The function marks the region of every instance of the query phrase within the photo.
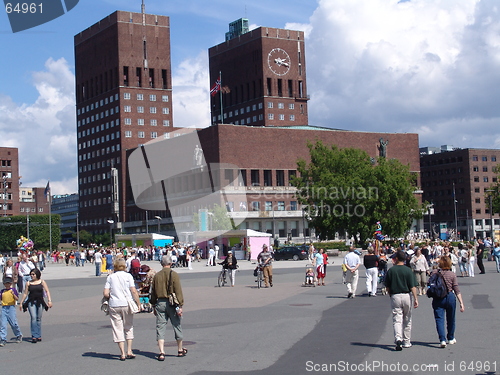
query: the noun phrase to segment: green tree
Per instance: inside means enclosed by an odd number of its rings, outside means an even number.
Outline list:
[[[321,239],[333,238],[336,232],[342,233],[346,232],[357,240],[364,241],[372,237],[377,220],[383,224],[383,234],[393,237],[400,236],[409,228],[413,218],[421,216],[422,209],[415,196],[415,178],[406,166],[394,159],[388,160],[382,157],[374,161],[365,151],[351,148],[340,149],[335,146],[328,147],[319,141],[314,144],[308,144],[311,161],[299,160],[297,164],[300,177],[295,177],[291,182],[297,189],[297,197],[300,203],[307,206],[306,213],[311,227],[315,228]]]
[[[22,236],[28,237],[34,242],[36,249],[49,249],[50,243],[50,236],[49,215],[30,215],[28,224],[28,216],[20,216],[1,217],[0,224],[0,250],[16,250],[16,241]],[[60,219],[60,215],[51,215],[50,219],[52,230],[52,249],[56,248],[61,238]],[[29,237],[28,235],[28,226],[29,224]]]
[[[83,246],[88,246],[92,241],[92,234],[85,230],[80,230],[79,233],[80,245]],[[77,235],[75,232],[72,237],[76,240],[75,241],[77,240]]]

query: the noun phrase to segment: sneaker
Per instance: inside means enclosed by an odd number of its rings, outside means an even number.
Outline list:
[[[352,293],[348,293],[347,298],[350,298],[354,295]]]
[[[405,343],[401,346],[404,348],[408,348],[412,347],[412,345],[409,341],[408,343]]]
[[[0,347],[4,347],[6,345],[6,341],[2,340],[1,342],[0,340]]]
[[[440,343],[440,347],[442,348],[446,348],[447,345],[445,341],[441,341]]]
[[[452,345],[456,344],[457,340],[456,342],[456,339],[451,339],[453,340],[449,340],[448,343],[448,344]]]
[[[402,351],[402,342],[401,340],[397,340],[396,343],[396,345],[395,350],[398,351]]]
[[[21,335],[20,335],[16,337],[15,342],[17,343],[21,343],[22,341],[23,336]]]

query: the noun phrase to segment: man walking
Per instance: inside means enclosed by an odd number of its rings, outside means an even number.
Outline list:
[[[173,327],[178,349],[177,357],[183,357],[187,354],[188,350],[182,346],[183,342],[183,337],[181,325],[182,309],[184,302],[182,290],[179,275],[171,269],[172,260],[170,255],[164,255],[161,259],[162,270],[155,274],[152,283],[150,303],[154,306],[154,313],[156,317],[156,334],[159,350],[158,361],[165,361],[164,344],[167,323],[169,318]],[[174,292],[178,303],[177,307],[170,305],[169,298]]]
[[[263,250],[259,254],[257,258],[258,261],[261,267],[262,267],[265,285],[266,289],[270,286],[272,287],[273,286],[272,263],[272,255],[268,250],[268,249],[267,245],[263,245]]]
[[[483,263],[483,258],[484,254],[485,246],[482,239],[478,239],[477,254],[477,264],[480,271],[480,274],[485,274],[485,269]]]
[[[96,276],[100,276],[101,274],[102,256],[99,249],[96,249],[94,255],[94,262],[96,269]]]
[[[346,274],[345,281],[348,293],[347,298],[353,298],[355,297],[358,281],[359,276],[358,269],[361,263],[358,255],[353,251],[355,250],[353,246],[351,246],[348,254],[344,258],[344,264],[346,268]]]
[[[400,351],[404,348],[411,347],[411,332],[412,294],[413,296],[413,307],[418,308],[418,302],[416,289],[417,283],[413,272],[410,268],[405,266],[406,256],[405,251],[399,250],[393,257],[394,266],[388,270],[385,280],[386,287],[391,299],[391,303],[394,334],[396,346],[395,350]]]

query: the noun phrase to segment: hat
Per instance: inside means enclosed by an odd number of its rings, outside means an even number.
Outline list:
[[[414,250],[408,250],[407,253],[409,255],[413,255],[414,254]]]
[[[12,284],[13,280],[11,277],[5,277],[3,281],[4,284],[8,283]]]
[[[232,255],[232,250],[228,250],[228,254],[230,254],[231,253]]]

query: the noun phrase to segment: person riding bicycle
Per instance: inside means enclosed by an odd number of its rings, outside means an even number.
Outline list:
[[[272,288],[273,284],[272,269],[272,255],[268,250],[268,249],[267,245],[263,245],[263,249],[259,254],[257,258],[258,261],[263,273],[265,285],[267,289],[270,285]]]
[[[233,255],[231,250],[228,251],[228,256],[225,258],[223,262],[222,262],[218,264],[222,265],[225,270],[228,270],[229,275],[231,282],[231,286],[234,287],[235,279],[235,275],[237,267],[237,260]]]

